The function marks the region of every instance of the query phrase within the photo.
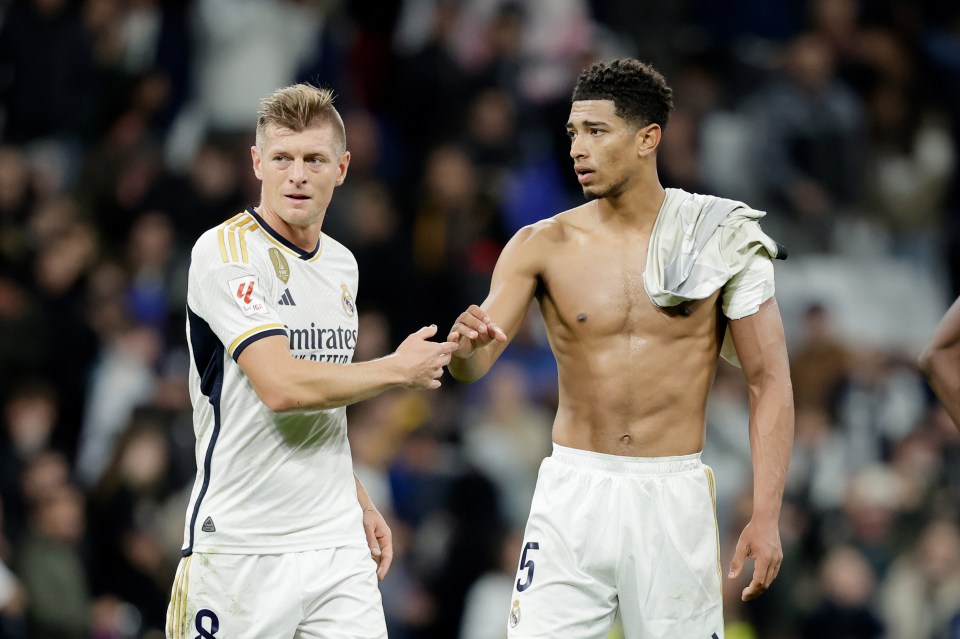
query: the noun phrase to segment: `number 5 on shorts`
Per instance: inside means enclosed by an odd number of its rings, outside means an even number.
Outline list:
[[[527,570],[526,580],[522,584],[518,578],[516,585],[517,591],[522,592],[531,586],[533,581],[535,564],[533,560],[526,557],[529,550],[539,550],[539,542],[529,542],[525,544],[520,561],[520,570]]]

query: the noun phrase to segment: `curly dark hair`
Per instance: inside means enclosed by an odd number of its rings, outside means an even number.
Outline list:
[[[661,73],[651,66],[633,58],[625,58],[606,62],[596,63],[581,73],[573,92],[573,101],[586,100],[613,100],[616,115],[633,125],[640,127],[655,123],[662,127],[666,126],[670,112],[673,107],[672,90]]]

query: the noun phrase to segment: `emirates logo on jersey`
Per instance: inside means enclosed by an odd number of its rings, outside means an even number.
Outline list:
[[[257,276],[253,275],[249,275],[228,281],[227,286],[241,312],[246,316],[250,316],[265,312],[266,308],[263,302]]]

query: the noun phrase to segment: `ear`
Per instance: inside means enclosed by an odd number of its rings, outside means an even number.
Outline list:
[[[350,151],[345,151],[343,155],[340,158],[338,164],[338,176],[336,182],[336,186],[342,185],[347,175],[349,165],[351,157]]]
[[[253,168],[255,175],[258,179],[262,181],[263,177],[262,172],[262,159],[260,155],[258,147],[255,145],[251,147],[251,156]]]
[[[636,136],[638,156],[643,157],[656,153],[661,140],[662,132],[660,125],[654,123],[638,129]]]

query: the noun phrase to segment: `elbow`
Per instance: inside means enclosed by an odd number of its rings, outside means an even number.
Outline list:
[[[292,393],[283,389],[278,388],[263,391],[258,393],[263,404],[273,413],[283,413],[303,409],[304,407],[304,402]],[[324,408],[322,405],[316,408]]]
[[[928,345],[917,358],[917,366],[922,376],[929,381],[933,375],[934,367],[934,356],[933,351],[929,345]]]
[[[291,395],[283,392],[278,389],[267,392],[260,393],[260,398],[264,405],[273,413],[282,413],[295,409],[295,402]]]
[[[924,378],[929,382],[939,376],[942,368],[945,364],[946,353],[932,345],[928,345],[917,358],[917,364],[919,371]]]
[[[268,392],[258,393],[263,404],[273,413],[277,414],[295,411],[311,410],[312,411],[333,409],[345,405],[345,401],[338,401],[335,397],[323,396],[312,396],[308,399],[289,390],[279,389],[274,389]]]
[[[484,374],[478,374],[466,366],[459,364],[453,360],[447,365],[447,371],[454,380],[463,383],[471,383],[476,381],[481,378]]]

